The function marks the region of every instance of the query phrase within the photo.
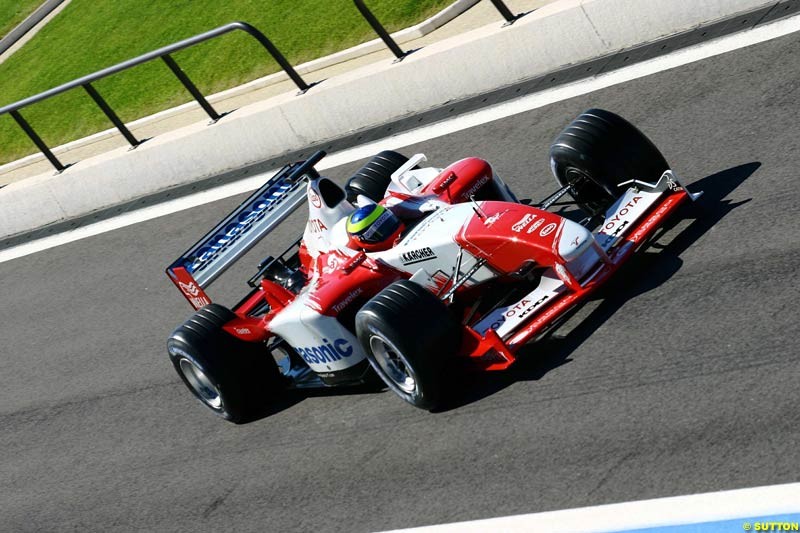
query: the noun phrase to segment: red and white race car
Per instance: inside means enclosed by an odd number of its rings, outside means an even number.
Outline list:
[[[538,205],[521,204],[485,160],[467,157],[443,169],[423,167],[424,155],[407,158],[389,150],[374,157],[351,178],[344,189],[316,172],[314,165],[325,155],[321,151],[306,161],[287,165],[167,269],[170,278],[197,311],[169,337],[167,348],[175,369],[195,396],[219,415],[238,423],[257,417],[280,390],[360,384],[377,374],[395,393],[418,408],[433,409],[441,399],[447,365],[462,363],[482,372],[508,369],[521,346],[552,331],[566,314],[604,283],[685,200],[697,198],[683,187],[655,146],[631,124],[611,112],[593,109],[581,114],[555,139],[550,152],[552,170],[561,188]],[[283,254],[265,259],[249,282],[252,290],[231,310],[212,302],[205,291],[210,283],[304,202],[310,212],[303,236]],[[569,193],[583,213],[576,221],[547,210]]]

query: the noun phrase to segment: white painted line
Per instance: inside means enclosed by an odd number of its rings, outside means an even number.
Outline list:
[[[731,520],[791,514],[800,513],[800,483],[664,498],[533,514],[521,515],[400,530],[393,532],[434,533],[481,533],[489,531],[501,531],[507,533],[530,532],[565,533],[596,533],[655,527],[674,526]]]
[[[369,157],[384,149],[398,148],[450,134],[619,84],[787,35],[800,30],[800,16],[795,16],[749,30],[734,34],[608,73],[479,110],[437,123],[330,154],[317,166],[320,171]],[[277,169],[230,184],[147,207],[96,223],[0,251],[0,263],[85,238],[253,190],[263,183],[267,176],[278,170]]]

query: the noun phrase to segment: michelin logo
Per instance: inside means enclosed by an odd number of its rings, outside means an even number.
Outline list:
[[[331,342],[324,338],[322,338],[323,344],[318,346],[308,347],[294,347],[298,354],[309,364],[321,364],[333,362],[349,357],[354,353],[354,348],[346,339],[337,339]]]

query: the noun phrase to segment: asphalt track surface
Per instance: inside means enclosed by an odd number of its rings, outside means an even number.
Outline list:
[[[424,151],[435,165],[473,154],[488,159],[522,197],[541,198],[553,189],[546,156],[550,140],[579,112],[594,105],[621,113],[650,135],[676,170],[707,194],[687,216],[621,273],[602,298],[593,300],[555,338],[527,349],[528,357],[511,372],[490,377],[460,378],[449,405],[438,414],[415,410],[388,392],[348,392],[293,399],[269,417],[244,426],[229,425],[200,406],[179,383],[163,348],[168,334],[190,311],[163,273],[164,267],[240,200],[235,197],[0,264],[2,287],[0,401],[0,531],[195,531],[199,529],[270,531],[367,531],[800,481],[800,350],[798,346],[799,163],[800,37],[795,34],[403,149],[407,153]],[[213,299],[234,304],[259,257],[251,256],[209,290]],[[293,239],[300,229],[285,223],[268,247]],[[328,173],[341,181],[358,166],[356,162]]]

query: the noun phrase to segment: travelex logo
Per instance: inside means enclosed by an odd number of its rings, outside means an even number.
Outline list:
[[[280,202],[281,198],[292,188],[293,184],[287,183],[280,183],[271,187],[258,197],[233,220],[218,233],[209,238],[206,242],[196,253],[188,270],[192,273],[204,267],[206,263],[212,260],[222,251],[238,240],[276,204]]]
[[[339,361],[343,358],[347,358],[353,354],[354,349],[350,342],[344,339],[337,339],[331,342],[324,338],[322,338],[323,344],[318,346],[304,348],[300,347],[294,347],[298,354],[309,364],[320,364]]]

